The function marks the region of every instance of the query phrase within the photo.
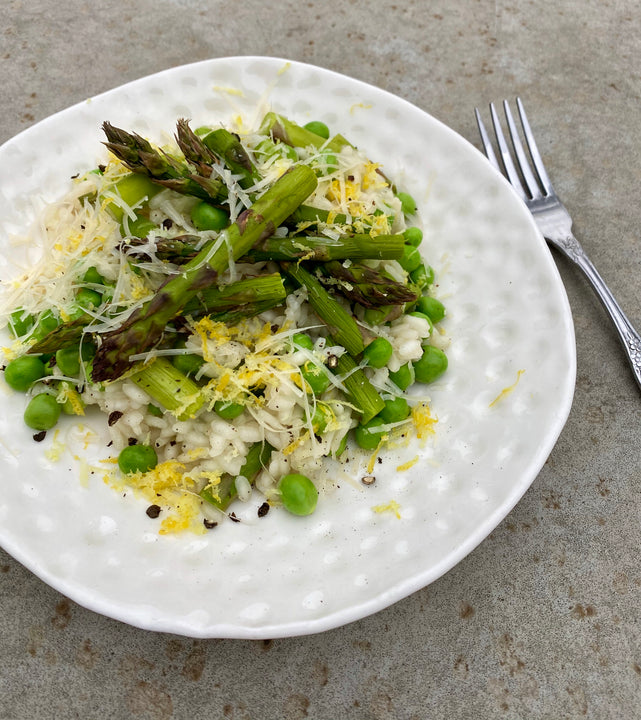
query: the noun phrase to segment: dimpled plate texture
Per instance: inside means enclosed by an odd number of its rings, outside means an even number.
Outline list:
[[[161,142],[182,116],[192,119],[192,125],[224,123],[239,114],[251,123],[264,104],[302,124],[312,119],[324,121],[383,165],[385,173],[416,198],[426,237],[420,250],[437,271],[437,293],[447,306],[450,370],[429,391],[437,431],[426,444],[385,452],[372,487],[359,483],[365,467],[350,466],[354,479],[323,499],[313,516],[301,520],[275,508],[261,520],[255,515],[260,499],[234,506],[241,523],[226,522],[204,535],[158,536],[157,522],[146,517],[144,500],[112,491],[97,474],[82,479],[81,464],[67,452],[57,452],[52,432],[38,445],[21,421],[25,398],[2,385],[3,411],[0,421],[0,542],[7,551],[49,584],[87,608],[140,627],[198,637],[272,638],[318,632],[364,617],[427,585],[456,564],[492,531],[529,487],[553,447],[570,410],[575,378],[574,332],[567,299],[553,260],[529,215],[503,179],[471,145],[425,112],[386,92],[324,69],[274,58],[242,57],[211,60],[162,72],[85,101],[28,129],[0,148],[0,276],[5,280],[16,276],[16,261],[25,259],[11,243],[10,234],[24,233],[34,213],[35,196],[51,202],[67,190],[70,177],[105,160],[100,125],[105,119]],[[85,449],[91,461],[105,456],[103,419],[86,420],[100,438]],[[66,417],[62,432],[81,440],[83,433]],[[392,500],[399,504],[399,514],[371,510]],[[395,468],[418,454],[419,461],[406,472]]]

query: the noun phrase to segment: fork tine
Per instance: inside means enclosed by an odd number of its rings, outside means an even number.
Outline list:
[[[497,142],[505,171],[508,178],[513,187],[525,202],[528,198],[524,189],[508,148],[507,142],[503,133],[497,113],[494,104],[490,103],[490,110]]]
[[[527,118],[521,99],[517,96],[516,101],[525,137],[531,157],[539,178],[544,189],[548,195],[553,194],[554,192],[551,182],[548,176]]]
[[[523,178],[529,190],[532,199],[540,199],[543,197],[537,180],[531,169],[530,164],[520,139],[508,102],[504,100],[503,105],[514,150]]]
[[[475,108],[475,114],[479,131],[485,154],[492,165],[500,172],[502,172],[502,170],[491,143],[488,133],[482,120],[478,108]]]

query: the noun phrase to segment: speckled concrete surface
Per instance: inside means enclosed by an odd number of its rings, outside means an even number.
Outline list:
[[[641,399],[608,321],[585,282],[567,262],[557,257],[575,318],[579,372],[573,411],[554,451],[533,486],[509,517],[467,558],[436,583],[372,617],[320,635],[269,642],[199,641],[141,631],[89,612],[53,591],[0,551],[0,718],[135,718],[327,719],[630,718],[641,717],[640,529]],[[0,12],[1,103],[0,142],[59,109],[122,83],[174,65],[217,56],[245,54],[285,56],[336,70],[385,88],[413,102],[476,142],[473,107],[519,93],[525,100],[554,183],[574,215],[576,233],[637,327],[641,327],[641,205],[638,201],[641,125],[641,26],[637,0],[484,0],[293,2],[264,3],[179,0],[102,1],[4,0]]]

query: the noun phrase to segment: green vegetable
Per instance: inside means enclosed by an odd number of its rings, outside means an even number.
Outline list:
[[[423,232],[417,227],[409,227],[403,233],[406,243],[413,246],[418,247],[421,243],[423,239]]]
[[[296,515],[303,516],[309,515],[315,510],[318,499],[318,492],[312,481],[306,476],[296,473],[291,473],[281,478],[278,487],[284,507],[291,513]]]
[[[239,183],[241,187],[248,188],[258,180],[259,176],[238,136],[223,128],[219,128],[206,134],[203,139],[205,146],[221,159],[234,175],[240,176]]]
[[[152,230],[158,230],[158,226],[153,222],[144,216],[142,215],[137,215],[135,220],[130,220],[128,223],[128,235],[140,238],[146,238]],[[124,223],[123,226],[123,235],[125,234],[124,229]]]
[[[52,395],[41,393],[33,397],[28,404],[24,413],[24,420],[26,425],[32,429],[39,431],[45,431],[54,427],[59,419],[61,412],[61,406]]]
[[[82,277],[82,281],[90,284],[105,285],[106,281],[104,277],[100,274],[96,268],[92,266],[93,267],[88,268]]]
[[[329,139],[330,133],[328,126],[324,123],[320,121],[311,121],[302,126],[307,130],[319,136],[324,139]]]
[[[63,374],[69,377],[74,377],[78,375],[80,371],[80,360],[89,360],[95,354],[95,347],[89,343],[84,343],[81,348],[77,345],[69,346],[56,351],[55,355],[58,368]]]
[[[445,307],[440,301],[435,298],[428,296],[423,296],[417,301],[416,309],[420,312],[425,314],[434,324],[439,322],[445,317]]]
[[[357,444],[362,448],[368,450],[373,450],[377,448],[386,432],[380,429],[383,424],[383,420],[379,417],[375,417],[367,422],[359,425],[354,429],[354,434]]]
[[[196,374],[197,372],[205,362],[203,357],[199,355],[189,353],[191,354],[179,354],[172,357],[171,362],[176,369],[188,376]]]
[[[399,371],[389,372],[389,377],[397,386],[400,390],[404,391],[415,382],[415,375],[413,365],[410,363],[406,363],[397,370]]]
[[[393,423],[403,421],[409,416],[411,411],[408,403],[406,399],[401,397],[385,400],[385,406],[378,416],[386,423]]]
[[[37,317],[35,324],[31,333],[31,337],[39,340],[40,339],[57,328],[60,323],[51,310],[46,310]],[[30,349],[33,353],[33,348]]]
[[[46,375],[46,369],[44,364],[40,358],[32,355],[26,355],[10,361],[5,368],[5,379],[7,383],[12,389],[23,392],[26,392],[32,384]]]
[[[430,286],[434,281],[434,272],[432,268],[421,263],[418,267],[410,272],[410,278],[413,283],[423,290]]]
[[[33,326],[35,322],[35,318],[31,315],[26,313],[23,309],[20,308],[11,313],[9,320],[9,328],[13,337],[20,337],[26,334]]]
[[[226,401],[215,401],[214,408],[215,412],[224,420],[232,420],[240,416],[244,412],[245,406],[242,404]]]
[[[184,420],[193,417],[203,405],[205,400],[200,391],[200,387],[192,380],[176,368],[166,358],[158,357],[131,375],[130,379],[148,394],[152,398],[168,410],[174,413],[179,420]]]
[[[444,352],[434,346],[426,345],[422,357],[413,363],[415,373],[416,381],[426,384],[432,382],[442,375],[446,370],[448,366],[448,359]]]
[[[218,231],[222,230],[229,225],[229,214],[221,208],[214,206],[207,202],[203,201],[193,207],[191,214],[191,219],[193,224],[197,229],[202,231],[211,230]]]
[[[410,216],[415,214],[417,209],[416,202],[412,196],[405,192],[398,192],[397,196],[401,203],[402,210],[404,214]]]
[[[154,196],[161,188],[152,182],[149,178],[137,173],[133,173],[118,180],[111,189],[116,195],[120,196],[125,203],[131,207],[135,207],[145,200]],[[113,202],[107,203],[107,209],[117,222],[122,222],[124,212],[122,208]]]
[[[292,341],[295,346],[306,349],[312,351],[314,348],[314,344],[311,338],[308,334],[304,333],[295,333],[292,337]]]
[[[384,402],[363,371],[358,367],[356,361],[346,352],[339,357],[335,372],[339,375],[344,375],[343,384],[350,400],[361,415],[361,422],[367,422],[380,412],[384,406]]]
[[[339,134],[328,141],[317,133],[298,125],[284,116],[269,111],[264,117],[259,132],[266,135],[270,135],[274,140],[279,140],[294,147],[307,147],[312,146],[320,149],[322,147],[336,152],[351,144]]]
[[[422,263],[420,252],[416,246],[406,244],[404,248],[402,256],[398,261],[402,268],[409,273],[416,270]]]
[[[118,459],[118,466],[123,474],[129,474],[139,472],[143,473],[155,468],[158,462],[158,458],[155,449],[149,445],[137,444],[125,447],[119,454]]]
[[[363,357],[369,366],[375,368],[381,368],[386,366],[392,356],[393,348],[390,342],[386,339],[382,337],[376,337],[370,344],[366,346],[363,352]]]
[[[301,368],[301,373],[306,384],[314,395],[318,397],[320,395],[327,389],[330,383],[329,378],[323,368],[317,364],[310,361],[306,361]]]
[[[102,295],[98,292],[89,288],[80,288],[76,294],[76,302],[78,306],[89,309],[99,307],[102,303]]]
[[[330,332],[338,344],[342,345],[351,355],[358,355],[363,351],[364,345],[360,331],[356,322],[350,313],[332,296],[328,292],[314,276],[297,263],[282,263],[283,270],[300,285],[306,287],[308,292],[308,301],[318,316],[329,328]]]

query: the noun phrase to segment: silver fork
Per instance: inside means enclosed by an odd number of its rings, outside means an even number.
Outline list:
[[[518,170],[513,160],[494,105],[490,103],[490,111],[498,148],[502,163],[499,163],[478,108],[474,109],[485,153],[491,163],[499,172],[503,172],[532,214],[538,227],[545,239],[577,265],[584,273],[612,320],[619,335],[637,383],[641,389],[641,338],[624,313],[604,281],[572,233],[572,218],[556,194],[545,169],[521,101],[516,98],[523,133],[531,160],[531,165],[521,142],[514,118],[507,101],[502,101]]]

